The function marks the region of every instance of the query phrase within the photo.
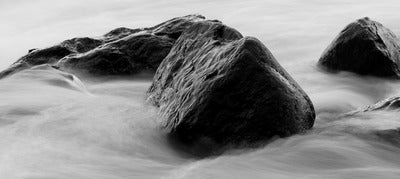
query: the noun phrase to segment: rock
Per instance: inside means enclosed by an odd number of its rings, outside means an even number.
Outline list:
[[[107,42],[110,42],[115,40],[120,39],[129,35],[142,31],[144,29],[130,29],[125,27],[121,27],[113,30],[104,35],[105,38]]]
[[[324,52],[319,60],[319,65],[331,71],[348,71],[363,75],[369,75],[381,77],[398,78],[400,77],[400,52],[399,54],[400,47],[400,43],[395,34],[381,24],[366,17],[350,24],[343,30],[340,33]]]
[[[143,71],[151,71],[155,72],[160,63],[168,54],[174,43],[184,30],[191,26],[194,22],[203,20],[205,17],[198,15],[190,15],[188,16],[175,18],[150,28],[137,29],[119,28],[110,32],[105,35],[107,41],[114,39],[120,38],[120,39],[112,41],[101,46],[84,54],[71,55],[60,60],[56,65],[66,69],[79,70],[79,71],[95,75],[130,75],[139,73]],[[127,35],[132,32],[134,34]]]
[[[0,79],[25,69],[28,69],[34,66],[45,64],[54,64],[60,59],[72,53],[73,53],[73,51],[66,47],[64,47],[60,45],[57,45],[52,47],[40,50],[36,50],[32,51],[18,60],[8,68],[0,72]]]
[[[196,23],[186,30],[175,43],[169,54],[159,66],[148,93],[148,101],[159,107],[163,125],[170,136],[184,144],[206,146],[215,146],[253,144],[264,142],[274,136],[279,136],[283,137],[302,132],[313,127],[315,114],[313,105],[309,98],[301,88],[278,63],[268,49],[257,39],[250,37],[244,37],[237,31],[217,21],[202,21]]]
[[[85,37],[81,38],[75,38],[63,41],[60,45],[60,46],[65,47],[74,52],[75,53],[84,53],[93,49],[103,44],[103,42],[102,40]]]
[[[97,38],[75,38],[68,40],[49,48],[38,50],[30,51],[30,53],[21,58],[7,69],[0,73],[0,78],[2,78],[19,71],[38,65],[46,64],[58,66],[62,70],[74,73],[80,73],[92,75],[133,75],[145,71],[150,71],[155,72],[158,66],[164,58],[169,52],[173,44],[183,31],[189,27],[195,22],[204,20],[204,17],[200,15],[189,15],[186,16],[174,18],[153,27],[136,29],[120,28],[115,29],[101,37]]]
[[[374,131],[374,134],[381,140],[383,140],[397,147],[400,147],[400,128],[396,128],[398,129],[394,129],[380,130]]]
[[[60,70],[54,67],[47,64],[42,65],[38,65],[23,71],[12,76],[6,80],[12,79],[12,80],[17,82],[21,79],[21,83],[27,83],[28,80],[31,84],[29,85],[36,85],[35,83],[40,83],[56,87],[64,88],[82,92],[90,94],[89,93],[84,85],[79,78],[74,75]]]
[[[102,41],[88,38],[75,38],[68,40],[64,41],[58,45],[43,49],[33,49],[29,50],[29,53],[18,60],[8,68],[0,73],[0,78],[3,78],[7,76],[20,71],[26,69],[39,65],[47,64],[49,65],[53,65],[58,62],[62,58],[75,53],[82,53],[90,50],[100,45]]]
[[[131,35],[122,39],[108,43],[84,54],[80,54],[68,56],[60,60],[56,65],[68,70],[69,71],[74,70],[94,75],[129,75],[136,74],[142,71],[155,71],[161,62],[169,52],[175,40],[166,37],[147,34],[142,35]]]
[[[341,120],[352,120],[355,122],[345,122],[345,124],[352,124],[355,126],[345,126],[350,129],[353,134],[367,139],[370,141],[374,141],[387,142],[397,147],[400,147],[400,131],[398,119],[398,114],[400,107],[400,97],[391,97],[378,102],[375,104],[364,107],[345,114],[341,116]]]
[[[391,97],[380,101],[374,104],[363,107],[361,107],[358,109],[351,111],[342,115],[345,117],[349,117],[348,116],[354,117],[354,116],[366,114],[370,112],[391,111],[397,112],[396,111],[400,110],[400,97],[396,96],[395,97]]]
[[[353,112],[352,113],[366,112],[370,111],[387,110],[396,110],[400,109],[400,97],[392,97],[383,100],[377,103],[360,109]]]
[[[36,50],[39,50],[35,48],[28,50],[28,53],[30,53]]]

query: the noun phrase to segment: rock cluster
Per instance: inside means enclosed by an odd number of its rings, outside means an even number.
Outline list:
[[[62,71],[66,71],[76,74],[86,74],[95,76],[126,75],[132,75],[145,71],[151,71],[156,72],[151,86],[147,93],[149,101],[160,109],[162,125],[171,137],[184,144],[195,145],[210,145],[219,147],[229,145],[255,144],[266,141],[275,136],[283,137],[304,132],[313,127],[315,116],[314,107],[308,96],[280,65],[268,49],[258,40],[252,37],[244,37],[236,30],[216,20],[206,20],[202,15],[190,15],[172,19],[153,27],[136,29],[118,28],[98,38],[75,38],[46,49],[33,49],[9,68],[0,73],[0,79],[22,70],[38,66],[41,71],[50,70],[58,74]]]

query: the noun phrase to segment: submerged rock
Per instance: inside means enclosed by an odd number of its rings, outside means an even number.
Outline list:
[[[366,112],[370,111],[387,110],[399,110],[400,108],[400,97],[391,97],[378,102],[377,103],[360,109],[353,112],[352,113]]]
[[[287,136],[305,131],[313,127],[315,115],[313,105],[309,98],[300,87],[278,63],[268,49],[257,39],[250,37],[244,37],[237,31],[217,21],[202,21],[196,23],[184,32],[173,46],[169,54],[160,65],[153,80],[152,85],[148,91],[149,101],[160,108],[164,126],[172,137],[185,144],[190,144],[206,146],[219,146],[227,144],[239,145],[244,144],[253,144],[265,141],[274,136]]]
[[[366,17],[350,24],[343,30],[340,33],[324,52],[319,61],[319,65],[333,71],[349,71],[363,75],[370,75],[382,77],[387,77],[400,78],[400,43],[395,34],[381,24]]]
[[[21,80],[22,83],[27,82],[27,78],[30,82],[36,82],[43,83],[56,87],[65,88],[82,92],[86,93],[90,93],[86,90],[86,88],[79,78],[78,78],[74,75],[60,70],[56,67],[48,65],[49,64],[45,64],[43,65],[38,65],[26,70],[24,70],[6,79],[6,80],[10,79],[15,80]],[[37,84],[32,83],[36,86]]]
[[[400,147],[400,128],[396,128],[398,129],[394,129],[380,130],[374,131],[374,134],[382,140],[383,140],[390,143],[395,146]]]
[[[58,66],[60,69],[77,73],[86,73],[92,75],[129,75],[136,74],[143,71],[151,71],[155,72],[158,66],[164,58],[169,52],[173,44],[183,31],[198,21],[204,20],[204,17],[200,15],[190,15],[186,16],[174,18],[153,27],[136,29],[122,28],[118,28],[98,38],[74,38],[63,42],[50,48],[33,50],[17,61],[7,69],[0,73],[0,78],[2,78],[19,71],[38,65],[46,64]]]
[[[341,117],[345,117],[342,119],[347,119],[354,120],[353,124],[357,125],[359,129],[355,130],[352,126],[351,131],[357,131],[356,135],[360,137],[364,137],[373,141],[384,141],[389,143],[397,147],[400,147],[400,131],[398,117],[399,112],[400,108],[400,97],[391,97],[378,102],[375,104],[364,107],[345,114]]]

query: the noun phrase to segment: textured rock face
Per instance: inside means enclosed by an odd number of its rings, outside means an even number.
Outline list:
[[[227,144],[248,144],[264,141],[275,135],[286,136],[305,131],[313,126],[315,115],[313,106],[309,98],[298,85],[278,63],[265,46],[255,38],[242,36],[239,32],[216,21],[202,21],[196,23],[183,33],[174,45],[169,54],[160,65],[153,80],[153,84],[148,92],[150,102],[159,107],[162,115],[163,123],[171,136],[186,144],[216,144],[217,146]]]
[[[108,43],[86,53],[67,56],[61,59],[56,65],[69,70],[67,71],[75,70],[95,75],[129,75],[138,73],[145,70],[155,71],[160,63],[169,52],[175,40],[166,37],[147,34],[143,35],[133,35]]]
[[[396,36],[388,29],[378,22],[373,21],[366,17],[350,24],[341,32],[325,51],[322,55],[319,61],[319,64],[329,70],[337,71],[340,70],[349,71],[363,75],[370,75],[382,77],[387,77],[400,78],[400,43]]]
[[[168,53],[176,39],[181,35],[182,31],[188,28],[195,22],[204,20],[204,17],[200,15],[190,15],[176,18],[175,18],[150,28],[131,29],[127,28],[118,28],[96,39],[92,38],[76,38],[68,40],[49,48],[43,49],[31,49],[28,54],[21,58],[7,69],[0,73],[0,79],[13,73],[38,65],[47,64],[57,66],[63,70],[80,73],[87,73],[91,75],[130,75],[138,73],[142,71],[156,71],[157,67]]]

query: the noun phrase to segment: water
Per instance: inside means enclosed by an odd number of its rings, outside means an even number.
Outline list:
[[[369,77],[360,77],[351,73],[329,74],[319,70],[315,65],[322,52],[340,30],[351,21],[366,16],[381,22],[400,36],[400,3],[395,0],[385,1],[310,0],[306,1],[294,0],[270,1],[260,0],[202,1],[198,0],[182,1],[105,1],[98,0],[76,1],[59,0],[55,3],[49,0],[27,1],[1,0],[0,5],[0,39],[0,67],[4,68],[24,54],[31,48],[48,46],[74,36],[97,36],[119,26],[137,27],[150,26],[173,17],[194,13],[200,13],[211,19],[219,19],[246,35],[255,36],[265,43],[279,61],[309,95],[315,105],[317,117],[314,129],[305,134],[277,140],[261,148],[229,151],[220,156],[200,160],[189,157],[172,148],[166,141],[165,136],[158,126],[157,110],[145,103],[145,92],[151,83],[151,78],[145,76],[129,79],[107,80],[80,78],[65,78],[65,74],[41,69],[27,71],[0,81],[0,178],[197,178],[400,178],[400,132],[393,130],[400,127],[399,111],[384,111],[348,116],[342,114],[400,93],[400,82]]]

